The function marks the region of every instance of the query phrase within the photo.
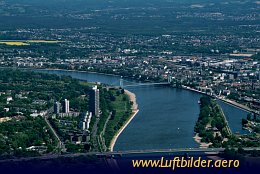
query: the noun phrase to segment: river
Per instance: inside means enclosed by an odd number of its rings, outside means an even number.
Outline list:
[[[120,150],[133,150],[156,149],[187,148],[199,147],[199,144],[196,143],[193,138],[194,134],[193,130],[199,114],[199,108],[198,101],[202,94],[187,90],[174,88],[163,86],[142,86],[137,87],[129,87],[128,90],[136,94],[138,106],[139,106],[139,112],[119,137],[116,142],[114,149],[115,151]],[[107,84],[119,85],[120,76],[116,76],[101,74],[71,71],[53,70],[35,70],[39,72],[46,72],[51,74],[64,75],[68,75],[74,78],[91,82],[99,82]],[[246,118],[247,112],[222,102],[218,101],[223,109],[233,133],[246,133],[242,130],[241,121],[242,118]]]

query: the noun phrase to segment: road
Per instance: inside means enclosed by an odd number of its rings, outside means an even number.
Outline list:
[[[48,118],[49,114],[53,112],[53,107],[52,107],[48,109],[46,113],[43,117],[45,121],[51,130],[58,141],[58,143],[56,149],[59,153],[62,149],[66,148],[65,147],[63,143],[60,139],[56,132],[53,128],[51,124],[50,123],[47,118]]]
[[[60,139],[56,132],[51,125],[46,117],[44,117],[44,119],[47,124],[51,130],[58,141],[58,144],[56,148],[58,151],[62,150],[64,147],[63,143]]]
[[[96,118],[95,123],[94,123],[91,135],[91,137],[93,141],[93,147],[94,147],[93,151],[98,151],[99,149],[98,150],[99,144],[97,134],[98,124],[100,120],[99,118]]]
[[[104,151],[108,150],[107,149],[105,142],[105,141],[104,137],[106,128],[108,123],[111,118],[112,114],[112,112],[110,112],[108,117],[107,118],[102,131],[101,132],[99,136],[100,138],[101,143],[101,147],[103,150]]]

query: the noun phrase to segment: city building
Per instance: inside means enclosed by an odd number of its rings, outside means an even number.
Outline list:
[[[77,117],[81,114],[78,112],[70,112],[68,113],[59,113],[58,116],[61,117]]]
[[[13,98],[10,96],[9,95],[6,99],[6,103],[9,104],[12,100],[13,102]]]
[[[6,100],[7,100],[7,102],[13,101],[13,98],[10,96],[8,96]]]
[[[99,103],[99,88],[98,90],[97,86],[94,86],[91,91],[90,93],[89,108],[90,112],[92,112],[94,116],[95,115],[97,117],[99,117],[99,110],[100,112]]]
[[[85,131],[83,130],[88,130],[89,128],[92,116],[92,113],[90,112],[86,112],[85,114],[84,112],[81,120],[80,123],[80,125],[79,125],[82,130]]]
[[[69,100],[65,99],[62,103],[62,112],[65,113],[69,113],[70,109],[69,102]]]
[[[55,114],[59,114],[60,112],[60,103],[59,102],[55,102],[54,105],[54,112]]]

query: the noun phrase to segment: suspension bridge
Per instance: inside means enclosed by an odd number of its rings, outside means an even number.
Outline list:
[[[161,85],[170,85],[172,81],[172,77],[170,75],[168,78],[167,82],[162,82],[146,83],[139,83],[131,81],[130,81],[123,79],[122,75],[120,79],[118,80],[120,81],[116,81],[110,85],[117,86],[118,86],[119,83],[119,87],[123,88],[130,87],[148,86]]]

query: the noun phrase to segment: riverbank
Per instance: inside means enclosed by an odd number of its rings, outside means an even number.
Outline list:
[[[140,122],[143,126],[147,125],[143,118],[149,118],[152,122],[158,118],[156,112],[167,108],[157,102],[157,105],[151,104],[150,99],[149,101],[150,95],[159,100],[165,100],[169,103],[173,103],[181,109],[175,114],[184,114],[181,110],[182,106],[178,100],[174,100],[175,97],[171,97],[173,98],[168,101],[169,91],[171,91],[172,96],[176,96],[175,92],[180,93],[188,93],[192,92],[195,99],[191,98],[184,99],[190,101],[191,99],[190,105],[191,109],[193,106],[193,112],[189,113],[190,116],[193,116],[196,111],[198,105],[196,104],[198,100],[197,96],[200,96],[204,93],[194,90],[168,90],[157,96],[157,91],[153,90],[153,88],[148,90],[142,90],[142,88],[135,88],[134,90],[137,95],[141,98],[139,105],[140,111],[142,108],[142,118],[140,118]],[[140,134],[134,143],[127,140],[131,138],[132,134],[133,136],[132,132],[137,132],[135,130],[139,130],[140,126],[136,126],[136,124],[132,124],[128,129],[124,130],[125,131],[117,141],[119,143],[115,147],[120,150],[123,149],[131,149],[135,145],[136,150],[138,147],[150,148],[144,144],[143,145],[144,139],[143,132],[140,132]],[[192,145],[197,145],[192,137],[194,130],[191,128],[195,121],[192,120],[192,117],[186,121],[190,121],[189,126],[185,128],[190,131],[182,137],[176,137],[176,139],[164,140],[169,144],[172,142],[182,144],[187,144],[187,147],[190,147]],[[233,132],[238,132],[242,130],[241,125],[241,119],[246,115],[241,109],[241,112],[238,111],[235,115],[232,111],[237,109],[232,109],[231,112],[227,112],[226,114],[228,118],[239,118],[239,121],[236,122],[231,119],[230,121]],[[72,70],[68,71],[66,70],[58,71],[59,70],[51,72],[54,74],[61,75],[72,75],[75,79],[79,78],[88,81],[89,77],[83,73],[89,73],[87,72],[83,71],[82,74]],[[110,83],[116,81],[113,76],[103,76],[102,74],[98,75],[98,73],[90,73],[90,79],[113,85],[114,84]],[[179,122],[173,125],[167,125],[167,120],[163,125],[164,128],[167,127],[167,130],[172,131],[175,127],[179,127],[180,123]],[[161,138],[159,134],[153,134],[152,136],[157,138],[160,142]],[[166,113],[162,112],[161,114],[168,118],[171,113]],[[152,113],[152,114],[148,116],[146,111],[151,111],[150,110],[157,111]],[[183,140],[182,138],[190,136],[189,141]],[[118,131],[114,131],[110,138],[110,141],[116,133]],[[145,105],[149,104],[153,107],[143,107],[145,103]],[[47,73],[49,71],[38,71],[43,73]],[[230,105],[227,110],[229,111],[230,107],[237,108]],[[222,102],[225,106],[230,104]],[[156,133],[161,131],[160,130],[156,130]],[[240,113],[244,113],[242,117]],[[110,146],[110,142],[106,145]],[[236,124],[239,126],[236,129]],[[127,115],[130,117],[131,113]],[[130,138],[124,138],[129,136]],[[201,93],[201,95],[197,94]],[[118,80],[119,81],[120,76]]]
[[[1,68],[11,68],[15,69],[14,68],[22,70],[24,69],[25,70],[33,70],[48,71],[57,71],[72,72],[87,73],[93,74],[97,74],[110,76],[121,77],[120,75],[105,73],[90,71],[73,70],[66,69],[50,68],[29,68],[13,67],[0,67]]]
[[[197,134],[192,138],[200,145],[200,148],[209,148],[210,145],[212,145],[212,143],[206,143],[201,141],[202,139],[203,138],[199,136],[199,133],[195,133]]]
[[[251,112],[255,113],[257,111],[255,111],[244,105],[243,105],[231,100],[222,98],[221,97],[217,97],[218,99],[230,105],[238,108],[247,112]]]
[[[232,132],[227,119],[226,115],[225,115],[223,110],[219,104],[217,104],[218,107],[221,113],[221,114],[225,121],[226,125],[226,129],[229,135],[231,136],[232,134]]]
[[[182,85],[182,89],[190,90],[191,91],[205,95],[209,96],[211,96],[206,93],[193,88],[191,88],[187,86]]]
[[[191,91],[205,95],[216,98],[221,101],[225,102],[225,103],[238,108],[247,112],[251,112],[259,114],[260,113],[244,105],[238,103],[234,101],[232,101],[228,99],[224,99],[223,97],[217,96],[213,96],[206,93],[193,88],[191,88],[187,86],[182,85],[182,89],[190,90]],[[105,73],[89,71],[73,70],[64,69],[52,68],[24,68],[16,67],[16,69],[35,70],[56,71],[75,72],[86,73],[97,74],[111,76],[120,77],[120,75]],[[0,67],[1,68],[15,68],[13,67]]]
[[[209,148],[209,146],[213,144],[212,142],[206,143],[201,141],[202,139],[203,138],[199,136],[199,133],[195,133],[197,134],[193,137],[195,141],[199,144],[200,144],[200,148]],[[232,134],[232,132],[226,117],[221,107],[217,104],[217,106],[219,109],[221,114],[225,121],[226,125],[226,129],[230,137]]]
[[[197,134],[193,137],[196,142],[200,144],[200,148],[208,148],[209,146],[216,147],[223,147],[223,142],[229,138],[232,134],[231,130],[227,121],[224,113],[221,108],[215,100],[207,96],[205,96],[200,98],[200,112],[198,120],[195,126],[194,131]]]
[[[120,135],[132,120],[137,114],[139,112],[135,94],[127,90],[124,90],[125,92],[129,97],[131,102],[133,103],[132,108],[132,113],[131,115],[121,128],[120,128],[114,136],[112,140],[111,141],[110,145],[108,149],[111,151],[113,151],[114,146],[117,140]]]
[[[227,99],[224,98],[220,96],[213,96],[206,93],[193,88],[188,87],[186,86],[182,86],[182,89],[184,89],[199,93],[205,95],[212,97],[213,97],[224,102],[225,102],[225,103],[238,108],[239,109],[243,110],[247,112],[251,112],[256,113],[258,112],[242,104],[240,104],[234,101]]]

